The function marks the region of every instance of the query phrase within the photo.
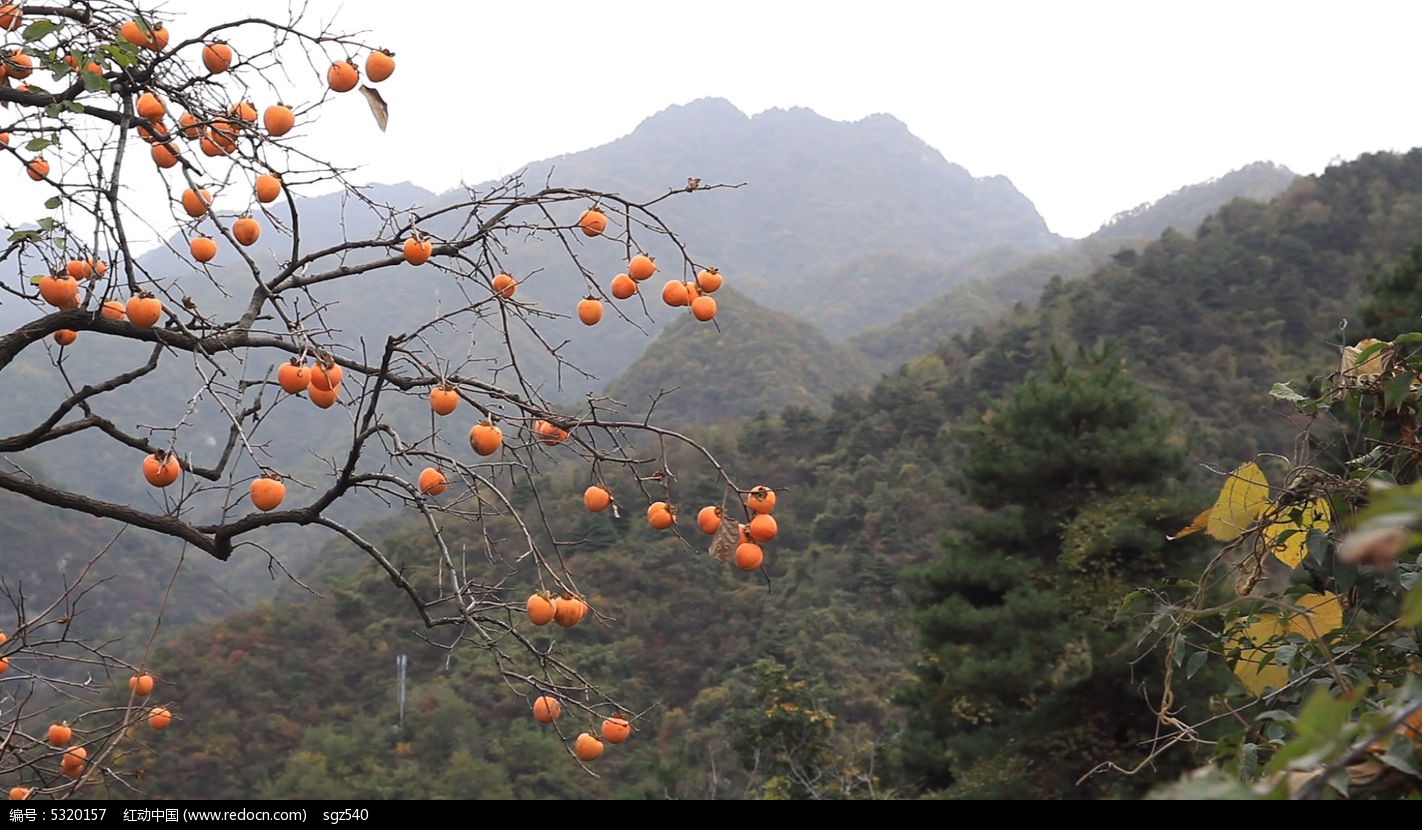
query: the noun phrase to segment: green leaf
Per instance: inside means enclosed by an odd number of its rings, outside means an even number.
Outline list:
[[[1185,670],[1187,679],[1193,678],[1196,673],[1206,664],[1210,655],[1207,650],[1201,650],[1192,655],[1186,663]]]
[[[1394,410],[1409,394],[1413,377],[1409,374],[1401,374],[1389,380],[1384,387],[1384,410]]]
[[[1422,332],[1410,332],[1401,334],[1392,339],[1394,343],[1405,343],[1422,342]]]
[[[104,76],[100,74],[88,71],[83,71],[81,75],[86,91],[93,92],[108,92],[112,91],[112,87],[108,79]]]
[[[1403,626],[1409,627],[1422,625],[1422,585],[1412,587],[1403,604],[1400,622]]]
[[[1383,341],[1379,341],[1371,344],[1359,352],[1353,362],[1353,366],[1359,366],[1366,363],[1372,357],[1383,349],[1388,347],[1390,343]]]
[[[121,67],[130,67],[140,60],[139,46],[123,41],[105,44],[99,49]]]
[[[53,196],[46,200],[44,206],[48,209],[57,209],[62,203],[61,197],[57,196]]]
[[[1394,736],[1386,752],[1376,757],[1383,763],[1417,778],[1422,778],[1422,772],[1413,760],[1411,740],[1399,734]]]
[[[35,275],[29,278],[30,284],[36,286],[42,281],[45,275]]]
[[[60,23],[50,19],[43,18],[35,20],[23,29],[22,37],[27,42],[32,42],[40,39],[58,30],[62,27]]]
[[[36,222],[42,231],[52,231],[56,225],[56,221],[50,217],[42,217]]]
[[[50,146],[54,143],[51,139],[41,137],[37,137],[29,140],[25,145],[25,149],[32,152],[40,151]]]
[[[38,232],[27,230],[20,230],[12,233],[8,240],[9,242],[26,241],[38,241],[42,238]]]
[[[1336,738],[1348,720],[1354,706],[1353,701],[1345,697],[1336,697],[1325,688],[1320,687],[1316,689],[1300,709],[1296,727],[1301,738],[1325,741]]]
[[[1300,394],[1292,389],[1286,383],[1276,382],[1271,389],[1269,394],[1273,397],[1277,399],[1295,402],[1306,400],[1306,396]]]

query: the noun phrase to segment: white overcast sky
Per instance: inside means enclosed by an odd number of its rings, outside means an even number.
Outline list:
[[[1305,174],[1374,150],[1405,150],[1422,140],[1421,2],[1004,2],[802,2],[718,0],[714,2],[464,2],[394,3],[389,0],[309,0],[309,20],[332,21],[396,52],[398,69],[380,88],[392,107],[389,132],[377,133],[357,93],[341,96],[306,133],[321,148],[338,148],[343,162],[362,165],[357,181],[410,181],[436,191],[506,175],[528,162],[604,144],[632,131],[640,121],[664,108],[709,96],[724,97],[747,114],[802,105],[837,121],[890,113],[930,145],[977,176],[1004,174],[1035,204],[1053,231],[1076,238],[1091,232],[1115,213],[1257,160],[1273,160]],[[179,0],[162,7],[177,40],[231,6],[201,0]],[[239,8],[281,17],[287,3],[253,0]],[[321,82],[308,66],[289,67],[292,79],[314,89]]]

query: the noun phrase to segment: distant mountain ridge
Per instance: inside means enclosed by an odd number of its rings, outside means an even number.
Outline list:
[[[832,121],[803,108],[773,109],[749,117],[723,99],[704,99],[666,109],[644,121],[630,134],[607,145],[529,165],[525,179],[572,183],[629,194],[682,185],[689,176],[707,183],[745,183],[745,187],[667,203],[662,213],[697,259],[719,267],[749,298],[770,308],[804,315],[806,296],[817,296],[815,324],[836,340],[860,328],[887,323],[952,283],[889,287],[870,304],[825,280],[845,263],[889,255],[939,261],[964,259],[990,247],[1006,244],[1028,251],[1045,251],[1062,244],[1030,202],[1003,176],[976,178],[913,135],[901,121],[884,114],[849,122]]]
[[[1001,315],[1016,303],[1034,303],[1044,287],[1053,277],[1072,278],[1086,275],[1122,250],[1140,248],[1172,227],[1191,237],[1211,213],[1240,198],[1264,203],[1285,192],[1298,176],[1286,167],[1269,162],[1256,162],[1212,180],[1183,187],[1157,200],[1118,214],[1094,234],[1043,254],[1001,254],[988,262],[972,261],[945,266],[963,271],[955,286],[888,325],[858,331],[848,342],[879,372],[889,372],[908,361],[935,348],[938,343]]]

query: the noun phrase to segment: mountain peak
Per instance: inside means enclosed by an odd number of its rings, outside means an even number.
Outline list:
[[[724,129],[732,125],[742,124],[748,121],[748,116],[724,98],[708,97],[694,100],[685,104],[672,105],[643,120],[633,132],[633,136],[645,137],[650,133],[654,138],[690,129],[704,129],[712,127]]]

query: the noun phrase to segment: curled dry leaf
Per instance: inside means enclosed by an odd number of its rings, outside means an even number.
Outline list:
[[[386,131],[388,120],[388,106],[379,92],[372,87],[362,84],[359,89],[368,103],[375,121],[382,132]]]
[[[726,512],[723,508],[721,522],[714,535],[707,552],[720,562],[724,563],[729,561],[735,554],[740,540],[740,524],[727,517]]]

